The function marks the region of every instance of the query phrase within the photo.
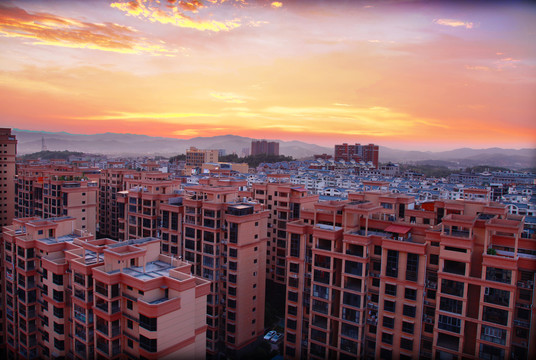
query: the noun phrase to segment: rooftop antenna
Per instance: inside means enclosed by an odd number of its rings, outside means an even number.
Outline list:
[[[42,138],[42,150],[40,151],[47,151],[47,148],[45,142],[44,135]]]

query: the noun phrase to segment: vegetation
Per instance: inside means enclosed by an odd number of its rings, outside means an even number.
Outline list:
[[[247,163],[249,167],[256,167],[263,163],[273,163],[287,161],[294,161],[295,159],[289,156],[285,156],[281,155],[277,156],[273,155],[262,154],[251,156],[244,157],[240,157],[235,154],[230,154],[228,155],[220,156],[219,159],[220,162],[245,163]],[[179,161],[186,161],[186,154],[180,154],[169,158],[169,162],[171,163]]]
[[[46,151],[42,151],[30,154],[23,155],[18,158],[23,160],[36,159],[50,160],[51,159],[58,159],[67,160],[71,156],[83,156],[88,154],[81,152],[66,151],[68,150],[60,151]]]
[[[476,166],[467,168],[463,171],[465,172],[472,173],[481,173],[487,171],[491,172],[498,171],[510,171],[510,169],[506,169],[508,168],[494,166],[480,165],[481,166]]]
[[[232,154],[219,157],[219,161],[224,162],[247,163],[249,167],[256,167],[263,163],[273,163],[287,161],[294,161],[295,159],[289,156],[279,155],[278,156],[274,155],[261,154],[257,155],[251,155],[243,158],[237,157],[239,156],[235,154]]]
[[[400,172],[411,171],[421,174],[425,175],[427,177],[447,177],[452,174],[462,172],[473,173],[478,174],[487,171],[491,172],[496,171],[509,171],[511,170],[503,167],[492,166],[486,165],[481,165],[472,167],[468,167],[464,169],[452,169],[446,166],[442,165],[420,164],[400,164]]]
[[[456,172],[450,169],[445,166],[425,165],[400,164],[400,172],[412,171],[416,173],[422,174],[428,177],[446,177]]]
[[[184,154],[179,154],[170,158],[169,157],[169,162],[172,163],[174,163],[180,161],[185,161],[186,159],[186,155]]]

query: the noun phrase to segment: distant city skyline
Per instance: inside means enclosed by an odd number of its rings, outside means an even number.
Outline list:
[[[1,2],[0,7],[0,126],[38,131],[65,132],[76,134],[127,133],[187,139],[200,136],[232,135],[283,141],[297,140],[329,147],[342,143],[372,143],[387,147],[436,151],[464,147],[532,148],[536,146],[536,43],[536,7],[528,2],[451,4],[416,1],[403,3],[363,1],[182,1],[138,1],[49,1]]]

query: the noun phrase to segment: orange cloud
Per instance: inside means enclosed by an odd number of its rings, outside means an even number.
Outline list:
[[[215,20],[210,18],[213,14],[208,14],[206,19],[201,17],[200,10],[207,7],[197,0],[187,1],[177,1],[179,2],[169,1],[164,6],[161,1],[145,0],[133,0],[131,1],[120,1],[112,3],[111,7],[118,9],[131,16],[163,24],[169,24],[184,28],[189,28],[204,31],[211,31],[215,32],[232,30],[241,26],[240,19]],[[237,1],[235,3],[244,4],[244,1]],[[209,3],[216,4],[216,0]],[[220,0],[222,4],[226,0]]]
[[[149,53],[154,55],[171,54],[176,51],[168,49],[159,44],[149,42],[138,37],[137,31],[130,27],[108,22],[104,23],[92,23],[79,21],[75,19],[62,17],[46,13],[31,13],[19,8],[0,5],[0,36],[33,39],[35,45],[47,45],[74,48],[82,48],[123,53]]]
[[[435,18],[434,23],[441,25],[453,27],[464,27],[467,29],[471,29],[474,27],[474,23],[470,22],[465,22],[460,20],[450,19],[436,19]]]

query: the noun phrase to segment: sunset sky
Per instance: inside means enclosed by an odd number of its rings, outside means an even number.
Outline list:
[[[231,134],[259,138],[302,141],[327,146],[344,142],[377,144],[400,149],[439,150],[467,147],[480,148],[497,146],[508,148],[536,147],[536,7],[528,2],[498,2],[350,1],[254,1],[250,0],[132,1],[4,1],[0,2],[0,127],[86,134],[111,132],[182,138]]]

